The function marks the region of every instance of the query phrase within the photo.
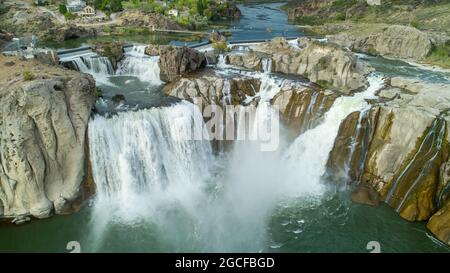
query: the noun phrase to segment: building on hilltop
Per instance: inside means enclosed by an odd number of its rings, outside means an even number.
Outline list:
[[[73,1],[68,1],[66,5],[67,10],[72,13],[77,13],[82,11],[86,6],[86,2],[82,0],[71,0]]]

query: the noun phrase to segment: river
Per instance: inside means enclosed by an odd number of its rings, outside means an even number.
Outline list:
[[[185,102],[163,96],[157,58],[144,56],[142,46],[135,46],[127,51],[117,70],[113,72],[107,61],[87,55],[70,58],[82,72],[93,74],[105,98],[97,100],[97,110],[89,124],[90,155],[97,189],[97,193],[79,213],[67,216],[57,216],[19,226],[5,225],[0,228],[0,252],[70,252],[65,248],[70,241],[80,242],[82,252],[359,252],[369,252],[367,246],[370,241],[379,242],[382,252],[450,252],[449,248],[434,239],[423,223],[411,223],[404,220],[385,204],[375,207],[355,204],[350,201],[349,193],[321,183],[328,154],[331,149],[341,121],[350,113],[367,107],[366,99],[373,98],[374,94],[382,85],[383,76],[403,75],[428,81],[450,83],[449,73],[433,71],[402,62],[360,55],[375,67],[377,72],[370,77],[370,87],[354,96],[337,99],[320,124],[299,136],[291,143],[285,143],[273,152],[261,152],[251,143],[240,143],[228,152],[215,154],[207,141],[176,141],[192,127],[204,122],[198,109]],[[240,6],[244,17],[238,22],[230,22],[231,40],[264,39],[279,36],[295,36],[302,35],[295,26],[288,24],[286,14],[278,9],[281,3]],[[258,94],[261,98],[258,114],[265,115],[267,110],[263,107],[286,81],[268,71],[250,73],[262,81]],[[249,73],[221,67],[215,67],[224,73]],[[119,94],[126,96],[126,102],[113,101],[112,97]]]

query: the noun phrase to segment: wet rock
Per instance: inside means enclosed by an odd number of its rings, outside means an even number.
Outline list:
[[[17,216],[10,222],[17,225],[18,225],[26,223],[32,220],[31,219],[29,216],[23,215],[19,215],[21,216]]]
[[[439,200],[439,195],[442,190],[440,170],[442,164],[446,162],[449,154],[448,145],[448,130],[447,123],[449,119],[446,112],[450,107],[450,90],[448,85],[442,84],[430,84],[413,80],[397,78],[390,81],[391,85],[386,90],[397,91],[388,101],[382,99],[378,102],[373,101],[374,106],[362,119],[358,113],[353,113],[346,118],[342,124],[337,137],[327,166],[332,177],[340,172],[346,174],[336,179],[337,181],[349,174],[351,181],[360,181],[374,188],[380,195],[381,199],[392,207],[404,218],[411,221],[421,221],[429,219],[440,206],[435,200]],[[349,154],[349,146],[355,151]]]
[[[427,228],[441,241],[450,246],[450,202],[446,202],[448,203],[444,206],[437,212],[431,217],[427,224]]]
[[[356,203],[374,206],[376,206],[380,204],[380,198],[378,192],[375,190],[370,186],[362,183],[362,184],[358,185],[356,189],[351,193],[351,200]]]
[[[324,115],[331,107],[334,101],[338,96],[333,92],[328,91],[307,86],[294,85],[294,86],[289,85],[282,88],[282,89],[272,100],[272,104],[278,108],[281,114],[282,119],[287,126],[291,130],[292,137],[296,137],[307,130],[315,127],[321,120]]]
[[[257,52],[250,52],[248,53],[243,55],[233,54],[227,56],[227,63],[231,65],[238,66],[240,66],[248,69],[260,71],[262,68],[262,59],[261,55],[256,53]]]
[[[122,59],[123,55],[123,42],[117,41],[107,41],[105,42],[97,42],[92,45],[91,48],[101,56],[107,57],[111,62],[112,65],[115,70],[117,67],[118,62]]]
[[[270,62],[272,72],[276,72],[303,76],[325,88],[335,89],[343,93],[350,93],[361,89],[365,87],[367,83],[365,76],[371,71],[365,64],[358,61],[354,54],[336,45],[327,43],[322,43],[305,38],[301,40],[301,48],[291,46],[284,38],[276,38],[271,41],[250,46],[250,51],[243,54],[229,54],[227,57],[230,64],[256,70],[260,70],[264,62]]]
[[[205,70],[205,71],[181,78],[165,86],[163,90],[166,95],[184,99],[204,105],[209,105],[213,104],[220,105],[237,105],[242,103],[248,96],[254,96],[260,87],[260,83],[258,79],[244,77],[240,75],[233,77],[226,78],[220,75],[218,75],[212,70]]]
[[[112,99],[113,102],[118,103],[125,101],[125,96],[121,94],[117,94],[113,96]]]
[[[186,74],[197,70],[206,66],[206,58],[204,54],[194,49],[186,47],[179,47],[163,45],[150,45],[146,47],[145,54],[152,56],[159,55],[160,76],[161,80],[168,82],[173,81]]]

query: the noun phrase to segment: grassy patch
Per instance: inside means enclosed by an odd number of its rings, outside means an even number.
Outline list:
[[[35,79],[35,75],[29,70],[25,70],[23,73],[23,79],[26,81],[30,81]]]
[[[450,41],[447,41],[446,44],[439,46],[434,48],[430,55],[426,58],[425,62],[441,66],[441,67],[450,68]]]
[[[212,44],[212,46],[214,49],[216,51],[220,53],[228,52],[229,51],[228,44],[226,42],[220,41],[218,42],[216,42]]]

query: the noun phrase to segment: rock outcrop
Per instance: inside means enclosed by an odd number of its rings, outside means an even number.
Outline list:
[[[65,25],[58,25],[49,29],[43,34],[43,38],[49,40],[60,42],[71,39],[81,38],[88,37],[92,37],[97,35],[97,30],[94,28],[90,28],[78,26],[71,24]]]
[[[450,246],[450,202],[447,202],[447,204],[432,216],[429,221],[427,225],[427,228],[440,240]]]
[[[181,30],[186,29],[174,21],[168,18],[161,14],[153,12],[146,12],[139,10],[127,10],[122,12],[116,16],[118,26],[127,27],[140,27],[160,29]]]
[[[44,65],[36,61],[22,61],[16,58],[0,57],[1,76],[0,99],[0,160],[2,168],[0,168],[0,217],[16,217],[15,222],[22,222],[28,219],[28,214],[37,218],[44,218],[52,215],[69,213],[76,209],[86,192],[84,187],[88,184],[86,157],[86,131],[89,117],[95,101],[95,81],[91,76],[66,69]],[[25,71],[23,77],[20,71]]]
[[[11,34],[1,29],[0,30],[0,51],[3,47],[3,46],[13,38]]]
[[[123,43],[119,41],[110,41],[112,42],[106,41],[108,42],[97,42],[95,43],[91,46],[93,50],[101,56],[106,57],[110,60],[112,65],[115,70],[117,67],[118,62],[123,58]]]
[[[149,45],[145,50],[145,54],[152,56],[160,56],[159,62],[160,72],[160,77],[162,81],[171,82],[186,74],[197,70],[201,68],[206,66],[207,61],[205,55],[197,50],[186,47],[179,47],[163,45]]]
[[[336,89],[343,93],[348,93],[359,90],[367,84],[365,76],[370,71],[364,64],[359,62],[354,54],[336,45],[328,43],[322,43],[305,38],[299,40],[301,48],[291,46],[284,38],[275,38],[272,41],[249,47],[249,51],[243,54],[233,54],[228,55],[227,60],[230,64],[258,70],[265,69],[269,69],[273,72],[298,75],[308,78],[312,82],[319,84],[323,87]],[[263,62],[269,62],[269,68],[264,67]]]
[[[31,36],[31,34],[35,34],[39,37],[45,37],[47,34],[49,29],[55,28],[58,24],[57,19],[49,12],[34,8],[30,7],[22,7],[14,5],[11,5],[6,13],[2,15],[2,20],[0,20],[0,28],[12,32],[16,36],[22,37],[25,36]]]
[[[418,60],[422,60],[432,51],[432,42],[428,34],[415,28],[406,26],[392,25],[379,32],[370,33],[361,33],[357,34],[344,32],[336,35],[331,35],[328,37],[330,41],[347,47],[355,51],[365,53],[390,57]]]
[[[447,112],[450,107],[450,87],[445,84],[431,84],[404,78],[392,78],[387,88],[379,93],[380,99],[372,102],[373,106],[368,112],[362,113],[356,112],[349,115],[342,123],[328,162],[328,179],[335,181],[352,181],[359,182],[372,188],[378,193],[381,199],[395,209],[401,217],[410,221],[424,221],[433,217],[429,224],[429,229],[445,242],[448,235],[448,225],[444,222],[448,213],[446,207],[449,183],[448,175],[449,155],[449,129],[447,124],[450,119]]]
[[[333,0],[304,0],[300,2],[296,1],[292,4],[296,7],[289,8],[288,11],[288,19],[290,20],[294,20],[299,17],[306,16],[317,15],[317,14],[320,10],[321,9],[328,6],[329,4],[333,2]]]
[[[213,104],[222,106],[223,105],[238,105],[243,103],[246,98],[254,96],[259,90],[261,82],[257,79],[238,75],[228,77],[224,77],[215,73],[214,71],[209,69],[202,72],[191,75],[188,75],[169,84],[164,87],[164,92],[166,95],[175,97],[197,103],[200,105],[209,105]]]
[[[284,124],[289,128],[292,133],[292,137],[296,137],[307,130],[313,128],[318,125],[326,112],[330,109],[338,95],[334,92],[318,88],[314,88],[310,86],[292,85],[284,85],[280,91],[272,100],[272,104],[276,106],[279,110]]]

